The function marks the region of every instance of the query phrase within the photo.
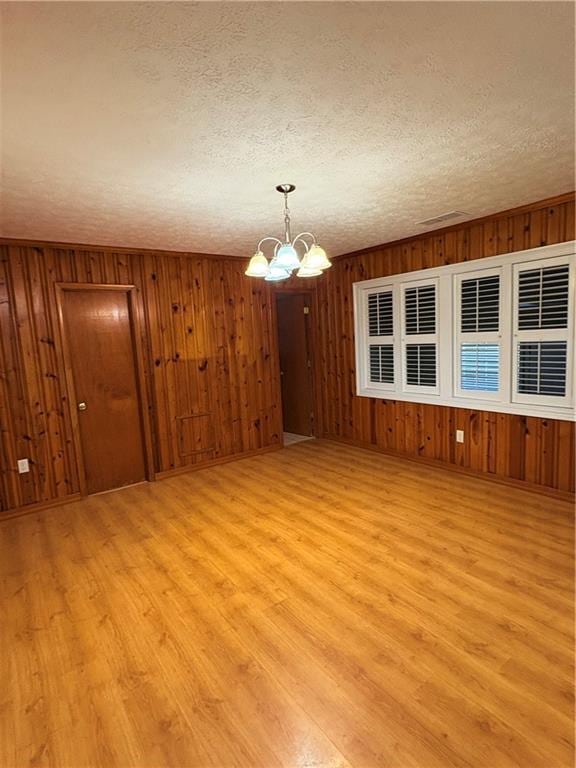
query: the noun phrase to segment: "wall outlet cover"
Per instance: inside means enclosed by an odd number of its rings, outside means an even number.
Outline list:
[[[456,430],[456,442],[459,443],[464,443],[464,431],[462,430]]]
[[[18,463],[18,471],[20,474],[27,473],[30,471],[29,466],[29,459],[26,458],[18,460],[17,465]]]

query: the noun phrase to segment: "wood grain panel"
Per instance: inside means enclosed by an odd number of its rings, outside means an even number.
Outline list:
[[[140,322],[144,372],[155,473],[163,473],[272,447],[280,443],[279,377],[271,291],[268,285],[245,278],[243,261],[232,258],[103,248],[0,241],[0,511],[68,498],[79,492],[79,487],[56,310],[55,283],[135,284],[143,314]],[[182,450],[180,419],[207,413],[215,414],[211,427],[194,436],[195,451]],[[31,472],[19,476],[16,470],[16,459],[29,457]]]
[[[213,454],[215,448],[214,417],[214,413],[206,413],[187,416],[179,417],[178,421],[180,445],[180,455],[184,457],[199,453],[204,453],[208,452]]]
[[[549,202],[545,201],[426,235],[368,249],[335,259],[333,267],[317,282],[316,305],[313,313],[318,351],[316,362],[320,403],[319,423],[321,435],[412,457],[421,457],[499,477],[513,479],[566,492],[573,492],[575,487],[575,424],[567,422],[449,407],[356,397],[352,299],[352,284],[357,281],[481,258],[574,239],[574,195],[563,195]],[[465,444],[455,444],[455,429],[463,429],[468,438]]]
[[[79,489],[54,297],[55,282],[134,284],[140,296],[144,372],[155,473],[164,474],[280,445],[280,389],[272,289],[262,282],[244,278],[244,260],[206,255],[0,239],[0,511],[72,498]],[[370,447],[563,491],[575,489],[574,424],[469,410],[355,397],[352,283],[363,279],[458,262],[574,238],[574,196],[566,195],[508,212],[338,258],[323,277],[306,283],[306,290],[313,290],[312,332],[315,351],[316,413],[319,434]],[[179,418],[214,413],[213,432],[201,429],[199,450],[182,455]],[[30,457],[31,473],[17,475],[17,458]],[[462,428],[473,438],[465,445],[455,444],[454,431]],[[278,290],[303,290],[299,281],[291,281]],[[210,450],[203,451],[203,435],[210,444]]]

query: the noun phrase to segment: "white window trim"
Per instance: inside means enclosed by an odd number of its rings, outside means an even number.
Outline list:
[[[355,332],[356,383],[358,396],[447,406],[571,421],[576,421],[574,409],[574,339],[576,335],[576,312],[574,308],[576,287],[575,266],[576,240],[559,244],[428,269],[382,277],[353,284]],[[531,402],[519,402],[512,394],[515,388],[515,341],[513,337],[512,318],[516,291],[512,290],[514,266],[566,256],[571,266],[566,397],[559,406],[557,397],[554,403],[541,401],[547,396],[526,396]],[[456,275],[467,277],[475,273],[502,268],[501,301],[501,401],[457,393],[455,365],[459,358],[457,351],[458,306],[456,296]],[[417,392],[406,391],[404,386],[403,327],[402,284],[437,279],[437,393],[431,393],[431,388],[419,387]],[[394,291],[394,337],[386,337],[386,344],[393,338],[395,370],[395,384],[377,385],[370,383],[367,377],[367,359],[369,338],[367,334],[367,292],[390,288]],[[433,335],[425,335],[422,340],[431,339]],[[548,330],[542,333],[552,338]],[[555,339],[561,339],[556,331]]]

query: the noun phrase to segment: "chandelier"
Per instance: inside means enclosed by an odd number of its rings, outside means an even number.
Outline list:
[[[316,277],[332,265],[323,248],[317,243],[314,235],[308,232],[302,232],[292,239],[290,225],[290,212],[288,206],[288,195],[295,190],[295,186],[291,184],[276,185],[276,190],[284,195],[284,215],[285,233],[284,242],[275,237],[269,236],[262,238],[258,244],[256,252],[252,257],[245,272],[247,276],[256,277],[275,282],[287,279],[296,271],[296,277]],[[260,248],[267,242],[275,243],[271,260],[269,261]],[[300,247],[304,252],[301,259],[296,247]]]

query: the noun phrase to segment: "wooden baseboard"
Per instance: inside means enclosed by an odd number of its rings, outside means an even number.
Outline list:
[[[321,439],[336,443],[339,443],[404,460],[466,475],[482,481],[504,485],[526,491],[533,492],[559,500],[575,503],[576,495],[570,492],[536,484],[521,480],[480,472],[456,465],[425,457],[416,457],[380,448],[376,446],[331,435],[324,435]],[[187,466],[156,473],[155,480],[160,480],[226,463],[237,461],[278,450],[284,447],[281,443],[258,449],[215,459],[192,466]],[[15,508],[0,513],[0,522],[25,515],[32,514],[54,507],[68,504],[83,499],[79,492],[66,497]]]
[[[378,453],[400,459],[422,464],[435,468],[454,472],[472,477],[479,480],[517,488],[526,491],[533,492],[560,500],[574,503],[576,499],[575,493],[533,483],[518,479],[474,470],[427,457],[413,456],[381,448],[377,446],[331,435],[324,435],[322,439]]]
[[[190,465],[160,472],[155,473],[155,479],[160,480],[165,479],[189,472],[200,470],[213,466],[230,462],[236,461],[281,449],[283,446],[279,443],[262,448],[209,460],[195,465]]]
[[[75,493],[64,497],[36,503],[9,509],[5,511],[0,511],[0,522],[20,516],[36,513],[53,507],[65,505],[82,499],[81,493]]]
[[[188,472],[199,470],[220,464],[236,461],[269,452],[281,449],[283,444],[276,444],[258,449],[215,459],[196,465],[182,467],[157,473],[156,472],[152,481],[165,479]],[[52,507],[60,506],[87,498],[79,493],[75,493],[63,498],[46,501],[10,509],[0,513],[0,522],[22,516],[36,513]],[[108,493],[115,491],[123,490],[123,488],[117,488],[102,493]]]

